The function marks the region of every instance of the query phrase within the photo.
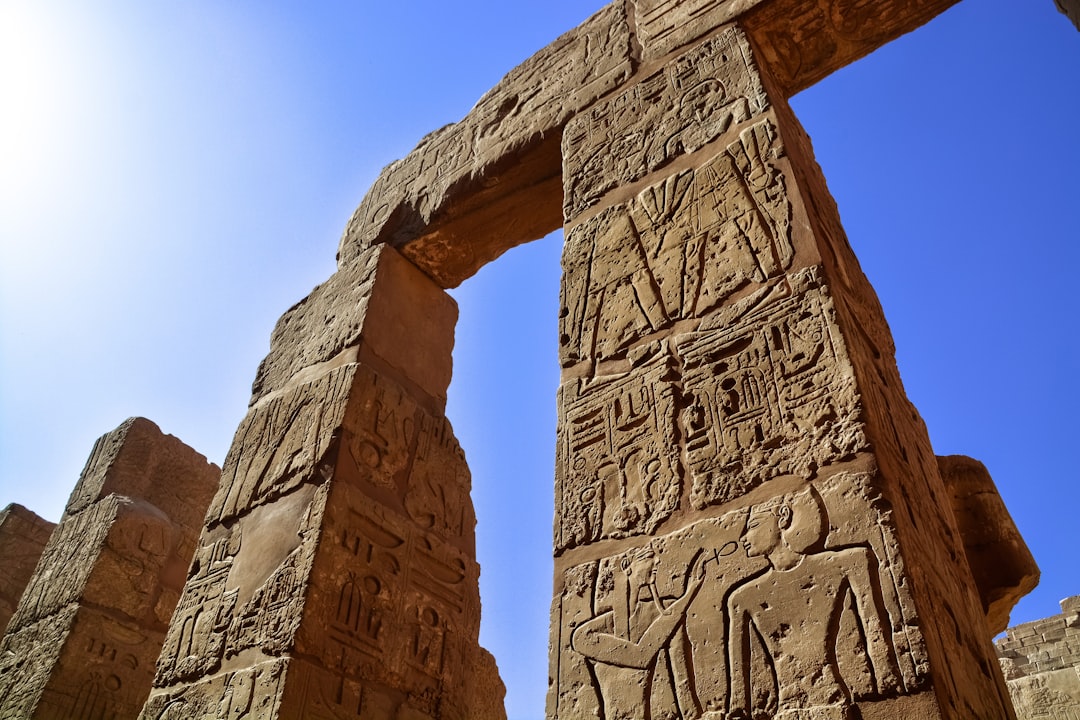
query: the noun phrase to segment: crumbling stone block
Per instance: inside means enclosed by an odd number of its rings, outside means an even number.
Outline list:
[[[19,504],[10,504],[0,512],[0,633],[7,627],[25,587],[31,578],[38,561],[55,526]]]

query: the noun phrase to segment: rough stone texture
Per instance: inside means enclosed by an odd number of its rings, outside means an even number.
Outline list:
[[[1078,30],[1080,30],[1080,0],[1055,0],[1056,7],[1071,20]]]
[[[134,417],[97,441],[60,521],[51,536],[0,645],[0,719],[90,719],[135,717],[150,689],[154,664],[183,584],[184,569],[190,561],[200,521],[219,478],[219,469],[174,437],[165,435],[150,421]]]
[[[1000,661],[1019,720],[1035,720],[1039,718],[1070,720],[1080,717],[1080,596],[1073,596],[1061,601],[1062,614],[1016,626],[1008,629],[1005,637],[996,641]]]
[[[143,709],[142,718],[374,718],[502,720],[504,689],[491,655],[479,647],[479,568],[475,559],[475,518],[469,493],[472,482],[462,452],[442,411],[449,374],[456,306],[453,300],[391,247],[371,248],[286,314],[275,329],[271,352],[259,370],[254,401],[234,440],[180,600],[158,661],[154,688]]]
[[[1039,581],[1040,571],[1004,503],[987,469],[979,461],[963,456],[937,457],[940,473],[950,496],[967,557],[987,618],[991,637],[1005,631],[1011,610],[1021,598],[1032,590]]]
[[[33,574],[38,561],[55,526],[21,505],[11,503],[0,512],[0,633],[7,627],[22,594]]]

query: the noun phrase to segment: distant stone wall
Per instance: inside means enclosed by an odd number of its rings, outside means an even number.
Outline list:
[[[1019,720],[1042,718],[1057,720],[1080,720],[1080,594],[1061,601],[1062,614],[1008,628],[1005,638],[996,642],[1000,660]]]

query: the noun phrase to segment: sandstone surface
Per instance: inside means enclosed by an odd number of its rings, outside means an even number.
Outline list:
[[[39,559],[55,526],[21,505],[9,504],[0,514],[0,633],[7,627],[25,587],[29,582]]]

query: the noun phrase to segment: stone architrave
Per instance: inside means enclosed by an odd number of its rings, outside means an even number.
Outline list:
[[[1060,601],[1062,614],[1010,627],[1004,637],[996,641],[999,658],[1019,720],[1055,719],[1069,720],[1080,717],[1080,596],[1073,596]]]
[[[471,482],[464,456],[443,413],[457,307],[452,299],[393,249],[384,245],[364,250],[353,263],[292,308],[280,320],[254,386],[253,402],[234,439],[180,600],[158,661],[154,689],[141,713],[143,718],[453,718],[505,718],[500,699],[505,692],[491,656],[479,646],[479,568],[475,559],[475,518],[469,493]]]
[[[184,570],[191,560],[200,522],[220,477],[218,468],[173,436],[164,435],[150,420],[134,417],[98,440],[60,520],[47,544],[0,645],[0,718],[27,720],[91,720],[135,717],[149,692],[157,656],[183,584]]]
[[[13,503],[0,511],[0,633],[6,628],[17,606],[19,599],[32,576],[39,559],[55,526],[24,507]]]

